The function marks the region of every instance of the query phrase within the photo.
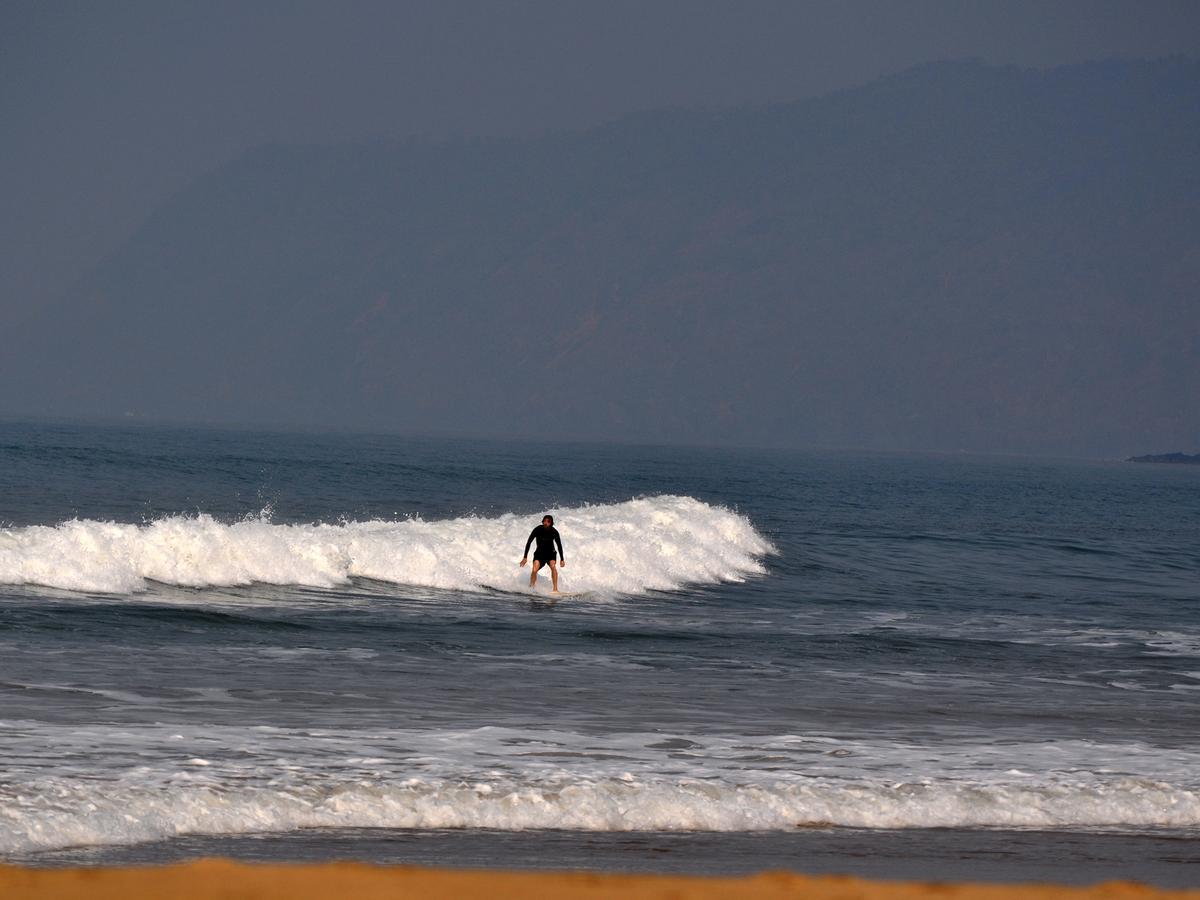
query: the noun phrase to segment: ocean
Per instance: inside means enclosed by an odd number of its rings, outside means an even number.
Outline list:
[[[1124,877],[1177,886],[1200,883],[1200,469],[1106,461],[629,446],[0,421],[0,860],[35,865],[143,863],[212,855],[275,860],[357,859],[449,865],[727,872],[780,868],[898,877],[1082,882]],[[554,514],[566,555],[561,599],[517,565],[526,537],[544,513]]]

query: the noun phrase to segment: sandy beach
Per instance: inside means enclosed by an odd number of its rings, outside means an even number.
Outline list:
[[[685,900],[804,898],[808,900],[1020,900],[1148,900],[1152,899],[1200,900],[1200,890],[1170,891],[1129,883],[1110,883],[1082,888],[1045,885],[992,885],[874,882],[845,877],[809,877],[781,871],[740,878],[574,873],[541,873],[445,870],[408,867],[382,867],[351,863],[315,865],[247,865],[217,859],[166,867],[50,870],[0,866],[0,895],[9,900],[133,900],[170,897],[176,900],[259,900],[352,897],[362,900],[403,897],[503,900],[510,898],[555,898],[562,900],[609,897]]]

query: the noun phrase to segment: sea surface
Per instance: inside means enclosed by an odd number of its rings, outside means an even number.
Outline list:
[[[1128,876],[1175,886],[1200,883],[1200,468],[1093,461],[502,442],[0,421],[0,860],[46,865],[157,861],[215,854],[258,859],[358,858],[386,862],[731,872],[779,867],[883,876],[1078,881]],[[526,535],[547,511],[555,516],[567,559],[560,599],[518,566]]]

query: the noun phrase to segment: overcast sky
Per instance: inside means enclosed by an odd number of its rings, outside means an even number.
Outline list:
[[[594,125],[633,110],[669,105],[760,103],[796,99],[866,82],[921,62],[965,57],[1030,66],[1048,66],[1099,58],[1200,54],[1200,2],[1061,0],[858,2],[627,0],[496,2],[216,2],[60,2],[8,0],[0,6],[0,192],[0,328],[53,296],[126,239],[153,207],[201,173],[265,141],[319,142],[414,136],[523,135]]]

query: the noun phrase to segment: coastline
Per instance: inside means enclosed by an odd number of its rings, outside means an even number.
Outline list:
[[[569,900],[619,896],[633,900],[670,897],[676,900],[711,900],[733,896],[755,900],[798,898],[813,900],[1063,900],[1200,900],[1200,890],[1165,890],[1128,882],[1113,882],[1087,887],[1026,884],[1000,885],[958,883],[874,882],[843,876],[808,876],[785,872],[768,872],[737,878],[568,872],[471,871],[409,867],[387,867],[345,862],[311,865],[247,864],[215,859],[163,867],[84,869],[36,869],[0,865],[0,895],[13,900],[129,900],[170,896],[176,900],[286,898],[305,900],[344,895],[369,900],[407,896],[495,900],[547,897]]]

